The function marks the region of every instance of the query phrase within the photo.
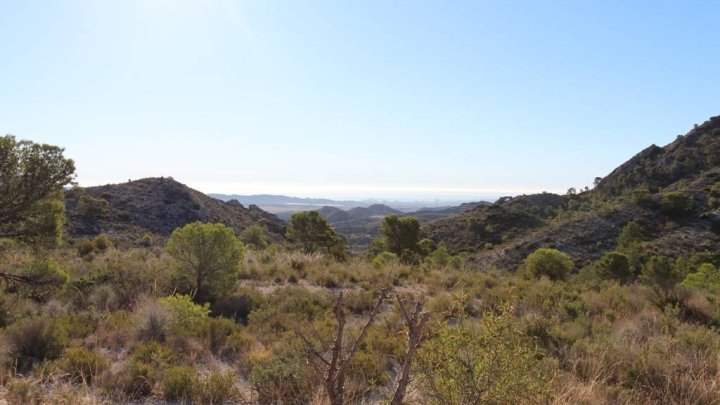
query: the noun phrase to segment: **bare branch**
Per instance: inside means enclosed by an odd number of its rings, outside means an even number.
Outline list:
[[[393,397],[391,401],[391,405],[401,405],[410,381],[410,372],[413,358],[418,348],[424,339],[424,329],[426,324],[429,320],[431,315],[429,312],[422,312],[422,302],[415,302],[414,310],[410,316],[407,311],[403,302],[399,297],[396,297],[401,311],[406,323],[408,338],[408,342],[406,352],[402,369],[397,382]]]

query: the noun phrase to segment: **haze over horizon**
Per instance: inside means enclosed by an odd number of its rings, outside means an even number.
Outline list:
[[[712,2],[681,3],[640,1],[591,3],[526,1],[382,2],[179,0],[0,2],[0,54],[0,133],[62,146],[77,163],[78,182],[87,186],[155,176],[170,176],[206,193],[281,194],[301,197],[476,200],[488,196],[564,190],[587,186],[652,143],[663,145],[720,111],[716,44],[720,30],[715,21],[720,4]]]

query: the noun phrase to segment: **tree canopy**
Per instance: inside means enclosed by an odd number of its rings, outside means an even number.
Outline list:
[[[222,224],[195,222],[174,230],[164,248],[176,261],[176,273],[181,282],[193,292],[195,301],[202,303],[211,301],[216,299],[233,287],[243,251],[242,243],[236,238],[232,229]]]
[[[347,257],[347,252],[346,241],[343,235],[336,234],[323,217],[316,211],[304,211],[293,214],[290,219],[288,227],[286,231],[286,237],[303,249],[306,253],[318,252],[322,252],[330,254],[336,258],[341,260]]]
[[[35,143],[27,140],[17,141],[14,136],[6,135],[0,139],[0,238],[8,238],[31,245],[53,245],[59,242],[64,221],[63,187],[71,183],[73,179],[75,168],[73,160],[63,157],[64,149],[56,146]]]

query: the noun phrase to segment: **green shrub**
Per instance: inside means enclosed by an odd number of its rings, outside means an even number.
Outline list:
[[[137,346],[129,359],[125,364],[122,371],[104,383],[105,389],[111,392],[121,392],[126,396],[130,398],[137,398],[146,397],[152,394],[155,384],[160,381],[163,374],[163,370],[172,365],[176,362],[175,357],[171,351],[156,341],[151,341]]]
[[[199,404],[206,404],[210,405],[217,404],[223,404],[231,400],[237,395],[234,387],[235,375],[233,371],[226,371],[224,372],[215,370],[200,380],[195,393],[195,402]]]
[[[199,381],[196,369],[193,367],[183,366],[169,367],[163,374],[162,383],[163,396],[166,401],[185,403],[191,402],[195,395],[195,391],[197,390]]]
[[[309,403],[313,388],[307,368],[303,366],[303,361],[299,358],[288,358],[272,356],[254,364],[249,379],[258,395],[257,400],[260,405],[282,404],[300,405]]]
[[[642,188],[637,188],[632,191],[632,200],[634,204],[639,205],[649,205],[652,201],[652,195],[649,189],[641,187]]]
[[[691,290],[704,290],[719,297],[720,299],[720,270],[712,264],[706,263],[700,266],[696,272],[687,275],[680,285],[685,288]]]
[[[40,405],[44,403],[43,398],[43,389],[38,384],[25,380],[14,380],[5,386],[7,391],[5,397],[9,405]]]
[[[534,277],[546,276],[552,280],[564,280],[574,267],[572,260],[564,253],[554,249],[540,248],[528,256],[523,263],[523,267],[528,274]]]
[[[89,240],[85,239],[83,239],[77,243],[77,251],[79,255],[83,257],[87,256],[91,254],[95,251],[95,246],[93,242]]]
[[[262,226],[258,225],[254,225],[245,229],[240,236],[242,243],[252,249],[259,251],[265,249],[268,245],[267,235],[267,231]]]
[[[105,358],[101,354],[89,351],[83,348],[68,348],[65,352],[57,364],[59,369],[65,372],[73,383],[90,383],[94,380],[96,376],[103,372],[107,368],[108,364]]]
[[[659,256],[652,256],[642,268],[641,280],[660,288],[663,292],[669,292],[680,280],[680,276],[676,270],[675,266],[665,257]]]
[[[604,279],[614,279],[622,282],[626,282],[632,278],[633,274],[628,257],[622,253],[610,252],[603,255],[595,264],[595,270],[600,277]]]
[[[57,359],[61,354],[67,343],[67,337],[55,321],[45,317],[23,319],[7,328],[6,332],[9,348],[9,355],[13,362],[17,367],[19,371],[26,371],[34,364],[41,361]]]
[[[171,328],[174,333],[199,336],[204,329],[210,311],[209,304],[199,305],[194,302],[190,296],[184,295],[175,295],[163,298],[159,301],[168,307],[171,317]]]
[[[24,275],[31,278],[34,282],[27,285],[23,286],[23,290],[27,296],[37,301],[46,301],[50,295],[58,291],[68,282],[69,276],[67,270],[52,260],[46,258],[33,260],[27,270],[25,270]]]
[[[212,353],[217,354],[224,345],[228,337],[239,330],[240,328],[237,323],[230,319],[221,317],[216,318],[209,318],[205,323],[204,331],[209,348]]]
[[[109,237],[105,234],[101,234],[97,236],[96,236],[93,242],[95,248],[100,251],[105,251],[111,247],[112,243]]]
[[[233,295],[225,297],[215,302],[212,306],[211,314],[214,316],[223,316],[227,318],[233,319],[237,322],[242,324],[247,325],[249,314],[259,306],[262,301],[262,297],[255,293],[248,292],[246,293]]]
[[[374,258],[372,263],[375,268],[380,268],[388,264],[393,263],[399,263],[398,257],[395,253],[387,252],[381,252]]]
[[[665,214],[676,217],[687,215],[693,210],[693,198],[680,192],[670,192],[662,195],[661,202],[661,209]]]
[[[534,345],[520,332],[509,312],[505,309],[499,314],[488,313],[483,317],[481,325],[474,324],[472,319],[463,318],[454,326],[442,325],[432,338],[423,344],[417,354],[416,363],[424,394],[431,404],[526,403],[543,403],[549,400],[549,378],[542,373]]]

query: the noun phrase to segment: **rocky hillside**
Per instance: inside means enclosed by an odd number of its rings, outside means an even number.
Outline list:
[[[126,183],[84,188],[76,188],[66,191],[66,208],[68,220],[68,231],[71,236],[89,236],[105,233],[125,239],[135,240],[147,233],[163,236],[168,235],[176,228],[195,221],[224,223],[239,233],[247,227],[256,224],[263,225],[273,239],[281,239],[285,223],[273,215],[268,213],[255,206],[245,207],[237,201],[223,202],[192,189],[170,178],[149,178]]]
[[[469,252],[473,261],[510,269],[515,268],[528,254],[540,247],[552,247],[566,252],[580,265],[596,259],[604,252],[616,248],[618,237],[624,226],[633,221],[642,227],[645,250],[669,256],[686,256],[697,251],[720,249],[720,117],[714,117],[664,147],[650,146],[600,180],[594,189],[580,194],[563,196],[548,194],[504,198],[489,206],[479,207],[460,215],[433,222],[422,228],[426,235],[437,242],[444,242],[452,252]]]

